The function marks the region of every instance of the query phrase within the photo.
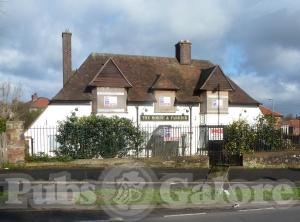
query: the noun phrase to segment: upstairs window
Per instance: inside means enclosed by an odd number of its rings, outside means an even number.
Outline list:
[[[170,96],[160,96],[159,99],[159,106],[171,106],[172,105],[171,98]]]
[[[156,101],[154,105],[154,109],[156,113],[172,113],[176,111],[176,108],[174,104],[175,100],[175,91],[162,91],[156,90],[154,93],[156,100]]]
[[[208,97],[207,100],[207,112],[210,113],[219,113],[217,112],[223,113],[227,113],[228,111],[228,98],[226,97],[215,98],[213,97]]]
[[[123,88],[114,88],[104,87],[100,87],[98,88],[97,89],[97,112],[99,113],[112,112],[126,112],[127,95],[127,91]]]
[[[223,91],[217,92],[207,91],[204,96],[203,102],[201,103],[200,108],[201,113],[205,114],[206,113],[216,114],[219,113],[224,113],[224,114],[228,113],[228,93],[227,91]]]

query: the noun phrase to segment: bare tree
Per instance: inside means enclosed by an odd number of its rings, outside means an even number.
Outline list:
[[[0,117],[5,118],[3,119],[13,120],[18,119],[17,111],[20,104],[20,99],[22,94],[22,90],[20,85],[14,85],[8,82],[1,82],[0,85]]]

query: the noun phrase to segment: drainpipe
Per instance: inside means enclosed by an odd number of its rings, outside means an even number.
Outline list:
[[[218,84],[218,127],[220,124],[220,84]]]
[[[190,122],[189,129],[190,127],[189,132],[190,130],[189,135],[190,139],[189,137],[190,142],[189,140],[190,145],[189,143],[190,147],[190,157],[192,154],[192,105],[189,105],[190,120]]]
[[[139,126],[139,107],[138,106],[134,107],[136,108],[136,124],[138,128]]]
[[[139,127],[139,107],[137,106],[135,106],[136,110],[136,125],[138,129]],[[138,159],[139,155],[139,147],[137,147],[137,155],[136,153]]]

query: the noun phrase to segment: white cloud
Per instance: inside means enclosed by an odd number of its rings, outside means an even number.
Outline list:
[[[295,74],[300,74],[300,50],[295,48],[286,48],[279,46],[277,46],[273,48],[273,52],[271,53],[273,56],[274,57],[270,59],[275,67],[279,67],[282,70],[286,70],[286,71],[291,73],[295,72]],[[282,74],[285,75],[285,73]]]
[[[20,65],[21,64],[27,60],[26,56],[21,52],[15,49],[10,49],[2,48],[4,49],[0,49],[0,67],[5,67],[11,69],[18,68]]]
[[[275,76],[260,76],[255,73],[243,73],[243,74],[233,77],[233,80],[248,93],[260,102],[269,106],[268,99],[273,99],[276,105],[276,109],[278,109],[286,112],[288,109],[288,107],[283,107],[291,103],[296,106],[300,106],[300,101],[296,98],[300,98],[300,88],[298,83],[292,83],[283,81]]]

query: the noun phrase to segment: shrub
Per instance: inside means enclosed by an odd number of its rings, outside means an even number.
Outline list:
[[[60,122],[58,129],[57,141],[60,145],[57,151],[57,155],[67,155],[75,159],[90,158],[99,157],[108,158],[125,155],[130,150],[137,150],[143,142],[143,136],[141,131],[133,125],[131,121],[125,118],[121,118],[117,117],[109,118],[102,116],[90,115],[92,116],[78,118],[73,113],[66,121]]]
[[[276,120],[273,116],[269,115],[265,115],[258,118],[256,126],[257,130],[257,144],[258,148],[268,151],[281,149],[283,145],[283,140],[280,129],[276,128]]]
[[[6,130],[6,120],[5,119],[0,117],[0,133],[7,131]]]
[[[26,156],[26,162],[53,162],[58,161],[63,162],[67,162],[72,160],[72,158],[68,156],[48,156],[50,155],[43,153],[45,152],[40,152],[40,153],[29,156],[30,155]]]
[[[255,145],[256,136],[255,131],[245,120],[237,120],[239,121],[235,121],[229,125],[224,128],[224,136],[225,148],[229,153],[234,154],[240,154],[252,152],[254,151]]]
[[[283,138],[281,134],[281,130],[276,127],[276,121],[274,117],[266,115],[268,116],[260,116],[257,120],[255,125],[251,126],[244,120],[240,120],[232,122],[232,123],[224,128],[224,136],[225,148],[227,152],[234,153],[238,153],[242,154],[257,151],[272,151],[277,150],[282,148],[283,144]]]

